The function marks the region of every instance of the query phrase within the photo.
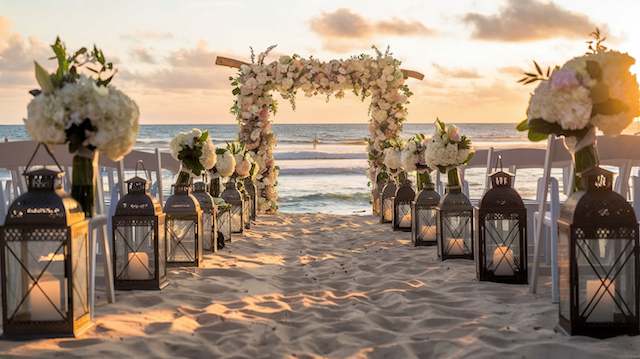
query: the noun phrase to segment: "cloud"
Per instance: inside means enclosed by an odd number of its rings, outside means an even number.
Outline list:
[[[47,68],[49,61],[47,60],[51,53],[49,48],[46,44],[34,38],[25,38],[18,34],[11,32],[9,20],[5,17],[0,17],[0,86],[15,87],[24,87],[33,86],[35,83],[33,72],[34,66],[34,59]]]
[[[433,66],[439,73],[446,77],[456,78],[463,79],[478,79],[483,77],[476,71],[472,69],[458,68],[450,68],[440,65],[434,63]]]
[[[373,21],[366,18],[345,8],[341,8],[331,12],[322,14],[310,20],[310,29],[323,39],[323,47],[328,50],[336,52],[345,52],[353,49],[362,47],[362,43],[370,43],[362,40],[369,40],[377,36],[428,36],[432,35],[436,32],[418,21],[407,21],[395,18],[383,21]]]
[[[511,42],[531,41],[562,37],[567,38],[585,38],[597,26],[590,18],[585,15],[561,8],[552,2],[544,3],[537,0],[508,0],[506,6],[502,8],[498,14],[492,15],[486,15],[475,13],[467,13],[462,20],[474,28],[472,34],[473,38],[484,40],[491,40]]]
[[[178,91],[206,90],[229,89],[228,72],[214,65],[214,61],[217,54],[210,50],[204,41],[200,41],[194,48],[184,48],[173,51],[165,58],[165,62],[159,65],[161,68],[148,72],[139,72],[121,71],[120,75],[123,80],[133,82],[143,86],[145,88],[150,88],[159,90]]]
[[[140,62],[148,64],[154,64],[157,62],[155,58],[149,49],[143,47],[139,47],[137,48],[131,49],[130,53],[133,59]]]

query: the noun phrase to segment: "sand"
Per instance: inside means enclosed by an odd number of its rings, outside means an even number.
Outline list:
[[[605,340],[566,336],[556,331],[557,309],[550,301],[548,282],[538,295],[529,294],[528,287],[476,282],[474,264],[469,261],[437,261],[435,248],[413,248],[408,233],[392,232],[388,225],[381,225],[371,216],[335,216],[318,214],[263,216],[248,234],[235,240],[217,256],[209,255],[202,268],[171,270],[170,285],[161,292],[117,292],[117,304],[97,306],[95,325],[79,338],[18,342],[0,341],[0,357],[186,358],[234,357],[240,358],[325,357],[420,358],[442,357],[453,358],[592,358],[640,356],[640,337],[621,337]]]

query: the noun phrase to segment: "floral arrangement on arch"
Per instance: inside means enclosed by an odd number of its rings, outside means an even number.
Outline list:
[[[363,54],[346,59],[324,62],[312,57],[304,58],[298,55],[282,56],[276,61],[265,63],[265,58],[274,47],[274,45],[256,57],[252,51],[251,64],[242,65],[237,76],[230,78],[236,98],[232,110],[240,124],[239,141],[244,144],[259,168],[256,175],[257,189],[259,193],[259,210],[263,212],[275,212],[277,208],[277,192],[276,188],[278,169],[274,162],[273,151],[276,141],[269,116],[277,112],[277,103],[272,94],[274,90],[279,92],[282,98],[289,101],[294,109],[296,96],[299,90],[307,96],[324,95],[329,99],[333,96],[341,99],[347,91],[351,91],[363,100],[371,96],[368,148],[370,170],[369,177],[374,182],[383,163],[383,149],[386,141],[398,138],[407,113],[408,99],[412,94],[404,82],[405,78],[400,68],[400,61],[394,58],[388,50],[383,53],[373,46],[376,56]]]
[[[560,67],[543,69],[534,61],[535,71],[525,75],[519,82],[526,84],[539,82],[531,97],[527,111],[527,118],[518,125],[518,130],[528,132],[528,136],[531,141],[541,141],[547,139],[548,135],[563,136],[566,146],[575,156],[576,175],[599,164],[595,145],[597,128],[607,135],[615,135],[621,133],[640,113],[640,91],[636,77],[630,71],[630,67],[635,63],[635,59],[627,54],[608,49],[603,43],[605,39],[597,28],[592,34],[587,53],[581,56],[573,58]],[[580,181],[576,181],[576,185],[580,187]]]

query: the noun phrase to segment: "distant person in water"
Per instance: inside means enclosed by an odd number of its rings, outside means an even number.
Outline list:
[[[313,148],[314,150],[317,149],[317,146],[319,143],[318,135],[317,134],[314,136],[314,140],[312,141],[313,145]]]

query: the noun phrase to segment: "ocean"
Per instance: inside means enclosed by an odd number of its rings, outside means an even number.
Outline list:
[[[284,212],[315,212],[341,214],[362,214],[370,212],[368,178],[366,177],[367,159],[364,139],[368,134],[367,124],[274,124],[273,128],[278,140],[275,155],[281,174],[278,181],[280,210]],[[237,125],[186,125],[141,125],[136,148],[151,151],[157,147],[164,151],[168,151],[168,143],[175,133],[196,127],[209,130],[215,144],[219,146],[236,138],[238,129]],[[462,131],[470,137],[477,148],[487,148],[491,146],[508,147],[531,146],[524,133],[517,132],[514,124],[458,124]],[[535,180],[540,173],[523,171],[518,178],[518,188],[525,198],[532,198],[535,194]],[[29,138],[23,125],[0,125],[0,138],[6,138],[10,140],[24,140]],[[470,192],[472,197],[481,195],[482,190],[484,170],[474,169],[468,171],[466,179],[470,182]],[[410,124],[404,124],[403,137],[409,137],[416,133],[432,134],[433,124]]]

